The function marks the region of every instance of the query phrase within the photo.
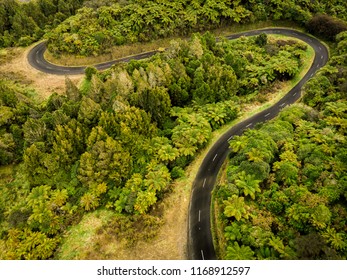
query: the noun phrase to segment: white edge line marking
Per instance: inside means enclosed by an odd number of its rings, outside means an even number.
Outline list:
[[[199,215],[198,220],[200,223],[201,219],[201,210],[199,210]]]
[[[201,250],[202,259],[205,260],[203,250]]]
[[[230,136],[228,139],[229,142],[232,138],[233,139],[234,136]]]
[[[215,160],[218,155],[219,154],[216,154],[213,159],[214,162]]]
[[[205,177],[203,184],[203,189],[205,187],[206,179]]]

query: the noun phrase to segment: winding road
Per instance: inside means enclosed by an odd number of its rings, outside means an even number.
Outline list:
[[[329,54],[327,48],[320,41],[315,38],[295,30],[278,28],[270,28],[272,29],[256,30],[232,35],[227,37],[229,39],[235,39],[241,36],[250,36],[257,35],[261,33],[272,34],[281,34],[299,39],[309,44],[315,50],[315,58],[309,70],[303,78],[297,85],[275,104],[269,108],[260,112],[230,128],[212,147],[204,159],[201,165],[193,185],[189,210],[188,231],[188,258],[195,260],[212,260],[216,259],[216,255],[212,239],[211,228],[210,208],[211,202],[211,193],[214,187],[218,173],[230,150],[228,143],[233,136],[237,135],[241,135],[244,130],[252,128],[258,123],[267,121],[275,117],[284,107],[293,103],[299,99],[301,95],[301,88],[316,72],[320,68],[325,65],[328,60]]]
[[[84,66],[70,67],[72,66],[64,66],[53,64],[49,62],[44,58],[44,54],[46,50],[46,46],[45,42],[41,42],[32,48],[28,54],[28,61],[31,66],[36,69],[42,72],[50,74],[59,75],[72,75],[83,74],[86,67]],[[108,68],[117,63],[123,62],[127,62],[134,59],[138,60],[150,57],[159,51],[150,51],[130,56],[129,56],[115,60],[102,63],[94,65],[98,70],[104,70]]]
[[[269,28],[240,33],[227,36],[230,40],[243,36],[254,36],[262,33],[271,34],[280,34],[299,39],[310,45],[315,50],[315,58],[309,70],[299,83],[274,105],[231,127],[211,148],[204,159],[201,165],[193,185],[189,209],[188,224],[188,258],[196,260],[211,260],[216,259],[216,255],[213,244],[211,230],[210,206],[211,204],[211,193],[214,187],[218,173],[222,165],[230,151],[228,143],[233,136],[242,134],[244,130],[252,128],[258,123],[267,121],[275,117],[284,107],[297,101],[301,96],[301,88],[328,60],[329,55],[328,50],[325,45],[315,38],[308,35],[292,29],[278,28]],[[49,63],[44,58],[44,54],[46,47],[44,43],[39,43],[28,53],[28,60],[31,65],[38,70],[46,73],[60,75],[71,75],[84,73],[85,67],[72,67],[60,66]],[[132,59],[141,59],[149,57],[158,51],[153,51],[116,60],[95,65],[97,69],[102,70],[106,69],[119,62],[126,62]]]

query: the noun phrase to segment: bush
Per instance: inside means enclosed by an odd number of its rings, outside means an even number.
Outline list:
[[[258,46],[262,47],[266,45],[267,43],[267,35],[264,33],[262,33],[256,37],[255,42]]]
[[[97,69],[96,68],[92,66],[88,66],[85,70],[86,79],[89,81],[90,81],[93,75],[97,73]]]
[[[18,46],[19,46],[23,47],[28,46],[32,43],[33,43],[34,39],[30,36],[22,36],[24,37],[20,37],[18,41]]]
[[[315,35],[324,37],[326,39],[334,41],[337,34],[339,34],[339,33],[347,30],[347,24],[344,22],[327,15],[315,15],[307,24],[307,28],[309,32]]]
[[[180,167],[176,166],[172,169],[171,174],[172,179],[177,179],[183,177],[185,174],[184,170]]]

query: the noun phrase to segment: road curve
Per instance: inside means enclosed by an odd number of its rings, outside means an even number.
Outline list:
[[[211,193],[215,184],[217,175],[229,152],[229,147],[228,142],[233,136],[242,134],[244,130],[252,128],[258,123],[267,121],[275,117],[284,107],[293,103],[299,99],[301,95],[301,88],[328,60],[329,55],[328,50],[320,41],[315,38],[295,30],[280,28],[268,28],[270,29],[256,30],[227,36],[228,39],[235,39],[241,36],[250,36],[257,35],[261,33],[272,34],[281,34],[299,39],[309,44],[315,50],[315,58],[309,70],[300,82],[274,105],[233,126],[214,144],[205,157],[201,165],[193,185],[189,209],[188,224],[188,258],[195,260],[212,260],[216,259],[216,255],[213,244],[211,230],[210,206],[211,204]]]
[[[315,50],[315,58],[309,70],[300,82],[280,100],[271,107],[237,124],[228,130],[212,147],[204,159],[200,167],[192,188],[188,219],[188,258],[198,260],[210,260],[217,259],[212,241],[210,216],[211,194],[215,184],[217,175],[229,152],[229,147],[228,142],[234,135],[241,135],[245,129],[252,128],[258,123],[267,121],[275,117],[284,107],[293,103],[299,99],[301,95],[301,88],[328,60],[329,54],[325,45],[315,38],[308,35],[292,29],[280,28],[268,28],[235,34],[225,37],[231,40],[243,36],[254,36],[262,33],[271,34],[281,34],[299,39],[309,44]],[[49,63],[45,60],[44,55],[46,48],[45,41],[36,45],[28,54],[28,60],[31,66],[42,72],[58,75],[74,75],[84,73],[85,67],[73,67],[61,66]],[[102,70],[106,69],[119,62],[127,62],[133,59],[143,59],[153,55],[158,51],[152,51],[95,65],[97,69]]]
[[[44,57],[44,53],[46,50],[46,42],[41,42],[32,48],[29,52],[27,58],[30,65],[34,68],[42,72],[50,74],[59,75],[74,75],[83,74],[86,66],[62,66],[53,64],[47,61]],[[146,52],[123,58],[94,65],[98,70],[104,70],[108,68],[117,63],[123,62],[127,62],[133,59],[137,60],[147,58],[154,55],[158,51],[149,51],[151,52]]]

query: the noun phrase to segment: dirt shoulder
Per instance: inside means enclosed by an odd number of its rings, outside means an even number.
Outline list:
[[[28,53],[32,47],[25,48],[17,48],[2,50],[1,55],[0,76],[3,78],[12,80],[23,84],[28,85],[33,88],[36,92],[39,98],[44,99],[48,98],[54,91],[60,94],[65,93],[65,76],[53,75],[44,73],[37,70],[32,67],[29,63],[27,59]],[[82,79],[84,75],[74,75],[68,77],[77,85]]]

